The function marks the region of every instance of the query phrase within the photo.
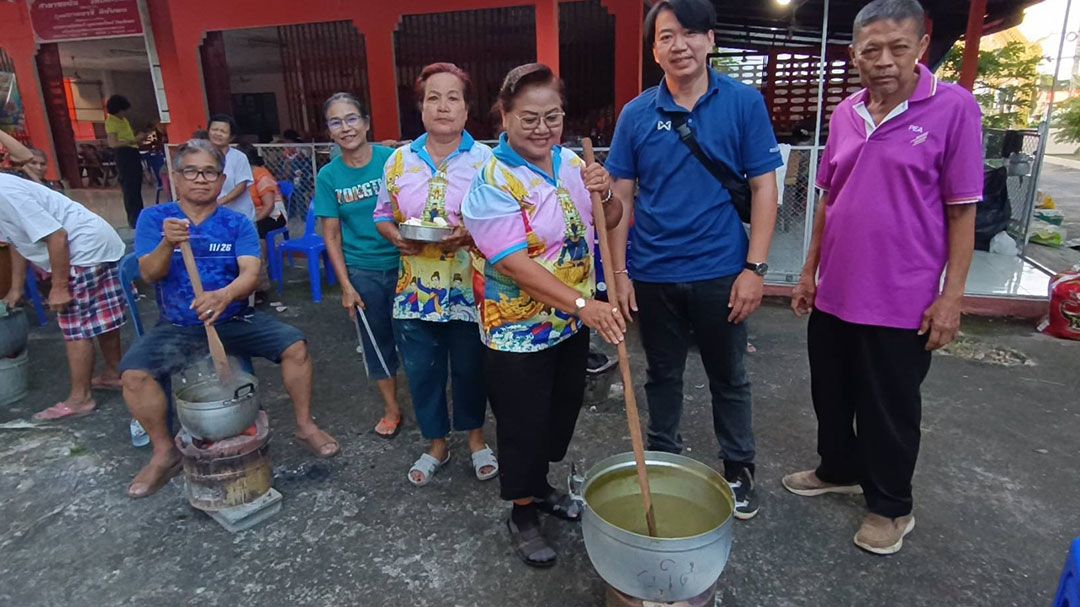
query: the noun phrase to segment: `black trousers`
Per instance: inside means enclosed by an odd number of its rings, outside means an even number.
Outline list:
[[[720,448],[719,457],[725,462],[725,477],[734,481],[743,468],[755,471],[755,442],[752,426],[751,383],[746,372],[747,323],[733,324],[727,320],[730,294],[737,275],[717,279],[687,283],[658,283],[634,282],[640,312],[638,322],[648,367],[645,388],[649,408],[648,449],[679,454],[684,448],[680,427],[684,399],[684,375],[690,342],[695,339],[708,378],[712,404],[713,428]]]
[[[558,462],[564,458],[573,434],[584,397],[586,364],[589,344],[588,330],[582,329],[576,335],[549,349],[532,353],[516,353],[487,350],[484,370],[489,402],[497,423],[497,445],[500,468],[500,496],[505,500],[511,500],[546,496],[549,486],[547,476],[550,462]]]
[[[125,209],[129,226],[134,228],[143,207],[142,191],[143,167],[140,155],[137,149],[128,147],[114,148],[119,182],[121,187]]]
[[[930,367],[932,354],[925,349],[928,335],[919,336],[916,331],[853,324],[821,311],[814,311],[809,320],[808,343],[813,403],[818,422],[818,452],[822,460],[816,472],[821,480],[833,483],[861,483],[869,511],[890,518],[908,515],[912,509],[912,479],[920,445],[921,400],[920,387]]]

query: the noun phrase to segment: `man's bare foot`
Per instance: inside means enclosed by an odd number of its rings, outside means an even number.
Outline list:
[[[334,438],[313,423],[311,423],[307,428],[298,428],[294,435],[297,440],[313,454],[317,457],[324,459],[330,458],[336,455],[340,452],[340,445]]]
[[[489,448],[485,441],[482,430],[470,431],[468,441],[470,453],[474,454]],[[478,475],[487,477],[498,468],[496,466],[488,465],[484,465],[476,471]]]
[[[181,470],[181,456],[174,448],[168,454],[160,457],[155,453],[148,464],[142,468],[134,478],[127,491],[128,496],[132,498],[142,498],[147,497],[155,493],[160,489]]]
[[[445,440],[437,440],[432,442],[426,453],[439,462],[443,462],[447,461],[449,452],[449,443]],[[414,466],[409,475],[414,484],[419,483],[423,484],[425,476],[422,470],[419,470]]]
[[[122,383],[119,374],[102,373],[102,374],[92,378],[91,383],[91,389],[106,390],[118,391],[122,390]]]

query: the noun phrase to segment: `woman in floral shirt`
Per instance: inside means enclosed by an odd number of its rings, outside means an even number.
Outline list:
[[[594,233],[590,191],[601,194],[608,226],[616,226],[622,218],[622,204],[612,195],[608,173],[598,164],[587,166],[575,153],[560,147],[564,119],[562,83],[547,66],[533,63],[517,67],[507,75],[498,98],[505,133],[478,176],[461,209],[465,224],[486,262],[478,272],[474,290],[480,305],[481,337],[487,346],[485,375],[488,395],[498,424],[497,437],[502,470],[500,476],[501,498],[514,502],[508,526],[516,552],[529,566],[550,567],[557,555],[540,533],[539,510],[573,522],[581,518],[568,495],[553,488],[547,480],[549,462],[559,462],[566,454],[583,400],[589,339],[587,327],[598,331],[611,344],[623,340],[625,321],[613,305],[592,299],[595,287],[591,249]]]
[[[460,205],[479,169],[492,156],[489,146],[476,142],[465,129],[471,84],[467,73],[451,63],[437,63],[424,67],[415,85],[426,133],[412,143],[395,150],[383,169],[385,183],[373,217],[380,233],[403,253],[392,312],[421,435],[431,444],[410,469],[408,479],[417,486],[427,485],[436,471],[451,459],[447,437],[452,429],[467,432],[474,474],[483,481],[498,474],[498,463],[483,437],[487,399],[484,389],[482,369],[484,348],[479,338],[476,303],[472,292],[473,268],[470,252],[471,239],[462,224]],[[397,225],[413,219],[453,226],[453,232],[440,244],[424,244],[403,240]],[[447,377],[451,378],[453,420],[447,402]]]

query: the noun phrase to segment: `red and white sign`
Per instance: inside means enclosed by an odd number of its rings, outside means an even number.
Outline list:
[[[138,6],[138,0],[28,0],[32,24],[38,41],[43,43],[142,35],[143,31]]]

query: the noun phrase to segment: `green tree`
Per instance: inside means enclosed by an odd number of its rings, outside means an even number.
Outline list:
[[[1055,140],[1060,143],[1080,143],[1080,97],[1073,97],[1055,104],[1053,126],[1059,129],[1055,135]]]
[[[1012,41],[999,48],[980,50],[974,94],[983,110],[985,128],[1020,128],[1029,126],[1037,98],[1039,77],[1038,66],[1043,59],[1038,46]],[[946,80],[958,80],[961,72],[963,45],[958,43],[951,48],[944,59],[939,71],[939,76]]]

